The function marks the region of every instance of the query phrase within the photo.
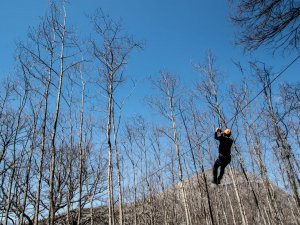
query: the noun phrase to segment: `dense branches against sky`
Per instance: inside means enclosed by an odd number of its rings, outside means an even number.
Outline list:
[[[242,44],[246,50],[255,50],[262,46],[267,46],[273,49],[273,51],[286,50],[299,53],[300,25],[299,16],[300,18],[300,2],[296,0],[277,0],[275,1],[271,0],[265,1],[261,0],[257,1],[248,1],[250,0],[237,1],[231,0],[233,11],[231,18],[234,24],[239,27],[239,35],[237,43]]]

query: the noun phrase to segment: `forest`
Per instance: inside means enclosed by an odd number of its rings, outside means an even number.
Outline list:
[[[136,82],[125,72],[132,53],[143,54],[144,43],[126,32],[126,25],[110,17],[99,8],[89,17],[92,29],[89,41],[80,39],[78,31],[68,24],[67,10],[69,5],[63,1],[51,1],[46,15],[40,20],[39,25],[29,29],[26,40],[16,43],[16,70],[13,75],[2,80],[0,92],[0,225],[36,225],[40,224],[83,225],[160,225],[183,224],[188,225],[205,224],[209,225],[300,224],[300,82],[279,82],[289,68],[296,67],[300,57],[299,45],[300,31],[300,7],[297,1],[232,0],[227,2],[233,7],[232,24],[240,29],[235,43],[250,53],[267,46],[275,54],[285,53],[289,62],[279,71],[274,71],[271,65],[256,59],[247,63],[233,62],[240,74],[239,84],[224,85],[224,75],[215,54],[208,50],[202,63],[194,63],[190,65],[199,75],[193,86],[186,87],[175,72],[164,70],[146,80],[154,90],[141,100],[153,117],[140,114],[128,115],[125,107],[129,99],[136,94]],[[218,154],[218,143],[213,137],[216,127],[231,129],[234,142],[231,149],[232,161],[226,168],[224,177],[220,185],[212,184],[212,169]]]

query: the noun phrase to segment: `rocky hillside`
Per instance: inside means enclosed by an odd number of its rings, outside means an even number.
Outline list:
[[[241,172],[227,170],[220,185],[211,184],[211,171],[193,177],[183,184],[186,195],[188,213],[192,225],[200,224],[236,225],[243,224],[253,225],[262,224],[274,224],[295,225],[300,223],[300,213],[292,197],[270,182],[261,180],[254,176],[247,174],[248,182]],[[157,193],[153,193],[146,197],[138,200],[136,203],[131,202],[124,205],[124,224],[152,225],[171,224],[175,225],[186,224],[186,216],[183,203],[182,192],[180,185],[176,186]],[[83,218],[80,224],[107,225],[107,216],[108,212],[106,207],[99,207],[93,209],[87,208],[82,211]],[[65,215],[57,219],[58,224],[67,224]],[[73,224],[77,224],[77,220],[76,211],[72,211],[72,216]],[[116,205],[115,219],[118,223],[118,208]],[[234,174],[235,180],[231,180],[231,174]]]

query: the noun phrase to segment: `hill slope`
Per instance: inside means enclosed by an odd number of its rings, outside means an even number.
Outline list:
[[[266,180],[262,180],[254,176],[247,174],[248,182],[241,172],[227,170],[221,184],[217,185],[211,183],[211,170],[193,177],[186,181],[183,186],[187,197],[188,211],[192,225],[213,224],[223,225],[242,224],[254,225],[259,224],[278,224],[291,225],[300,223],[300,213],[293,199],[290,195]],[[135,203],[128,203],[123,207],[124,211],[124,224],[152,225],[171,224],[175,225],[180,224],[186,224],[186,220],[182,197],[182,191],[179,184],[175,186],[156,193],[153,188],[146,197],[140,199]],[[82,224],[104,225],[107,224],[107,207],[99,207],[92,209],[83,209],[83,215]],[[60,224],[66,224],[65,216],[59,218]],[[116,223],[118,220],[118,212],[116,206],[115,217]],[[76,213],[74,210],[73,215],[74,224],[76,224]],[[232,174],[236,179],[232,180]]]

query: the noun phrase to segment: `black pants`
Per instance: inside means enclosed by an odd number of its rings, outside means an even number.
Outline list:
[[[222,156],[224,155],[219,155],[219,156],[215,162],[213,169],[213,178],[215,183],[220,183],[221,178],[222,179],[225,169],[226,166],[230,163],[231,159],[230,155],[229,157]],[[221,167],[219,175],[218,174],[218,168]]]

